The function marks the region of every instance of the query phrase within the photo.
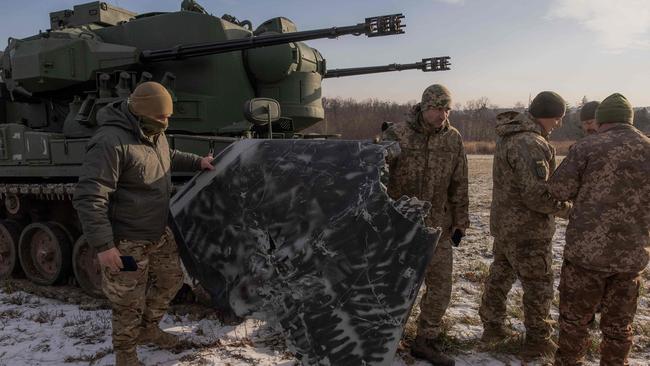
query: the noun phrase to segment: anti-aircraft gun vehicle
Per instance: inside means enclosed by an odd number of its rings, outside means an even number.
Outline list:
[[[321,98],[321,81],[325,78],[414,69],[425,71],[448,70],[449,57],[429,58],[412,64],[328,70],[323,55],[302,41],[348,35],[375,37],[404,33],[403,15],[398,14],[368,18],[356,25],[298,32],[294,23],[283,17],[273,18],[254,28],[250,21],[240,21],[229,15],[214,17],[193,1],[184,0],[180,11],[137,14],[104,2],[92,2],[50,13],[51,29],[24,39],[10,38],[4,52],[0,52],[0,195],[3,203],[0,218],[0,279],[21,271],[34,283],[48,286],[69,281],[72,269],[77,283],[89,293],[99,295],[101,279],[93,250],[86,244],[70,200],[81,168],[87,142],[97,128],[96,113],[104,105],[127,97],[138,83],[149,80],[160,81],[174,97],[174,110],[167,136],[171,147],[203,155],[211,151],[217,153],[234,141],[243,138],[301,138],[301,131],[325,119]],[[188,173],[173,176],[175,183],[180,184],[192,175]],[[243,113],[245,103],[250,113]]]

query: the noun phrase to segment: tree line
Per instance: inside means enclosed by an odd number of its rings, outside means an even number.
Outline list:
[[[303,132],[309,133],[330,134],[340,134],[342,139],[371,139],[380,135],[382,123],[387,121],[397,123],[405,121],[414,103],[399,103],[374,99],[359,101],[353,99],[333,98],[323,98],[323,104],[325,111],[325,120]],[[484,97],[475,100],[471,100],[463,105],[456,104],[450,114],[450,121],[461,133],[465,141],[494,141],[496,137],[495,132],[496,117],[499,113],[510,110],[524,111],[526,106],[521,103],[517,103],[514,108],[501,108],[490,103],[489,99]],[[557,141],[575,141],[583,136],[580,128],[579,113],[580,106],[568,108],[562,126],[553,131],[551,139]],[[635,126],[646,133],[650,133],[650,116],[646,108],[636,108],[634,120]],[[579,104],[585,104],[585,99]]]

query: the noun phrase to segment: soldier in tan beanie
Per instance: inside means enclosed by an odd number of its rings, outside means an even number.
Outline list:
[[[203,157],[170,149],[164,131],[173,112],[172,97],[160,83],[147,82],[138,86],[127,100],[110,104],[99,111],[97,117],[100,127],[88,143],[81,176],[75,190],[73,202],[89,244],[97,250],[102,272],[102,288],[112,305],[113,345],[117,366],[141,364],[137,357],[136,346],[140,344],[155,344],[162,347],[172,347],[179,343],[177,336],[162,331],[158,324],[168,308],[169,303],[181,286],[183,275],[176,245],[172,234],[166,226],[172,186],[171,170],[196,171],[202,169],[213,169],[211,156]],[[136,271],[124,271],[121,256],[132,257],[137,265]]]
[[[448,121],[452,101],[450,91],[442,85],[435,84],[428,87],[423,93],[421,102],[414,107],[406,123],[392,126],[384,132],[383,139],[400,142],[401,154],[396,157],[388,157],[389,173],[388,193],[395,200],[404,195],[431,202],[432,207],[426,219],[427,226],[442,228],[442,234],[428,268],[425,279],[426,291],[420,303],[421,312],[418,323],[417,338],[411,350],[414,356],[426,359],[434,365],[453,366],[455,361],[443,353],[441,338],[443,316],[449,304],[452,287],[452,273],[453,263],[452,246],[458,245],[469,224],[468,211],[468,181],[467,160],[461,135]]]
[[[139,85],[133,92],[128,100],[129,110],[135,115],[141,118],[141,126],[146,135],[154,135],[163,131],[168,127],[168,118],[173,114],[173,104],[171,96],[164,86],[155,82],[146,82]]]

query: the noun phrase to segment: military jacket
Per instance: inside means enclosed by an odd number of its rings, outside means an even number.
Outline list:
[[[637,272],[643,270],[648,263],[650,250],[650,140],[630,124],[616,124],[611,129],[585,138],[573,145],[568,155],[550,179],[550,193],[559,200],[573,200],[574,204],[566,232],[565,258],[571,262],[592,270],[612,272]]]
[[[443,228],[443,236],[449,236],[452,227],[469,228],[468,203],[468,177],[467,160],[461,134],[446,121],[440,129],[429,131],[422,123],[417,106],[405,124],[394,125],[384,132],[383,141],[398,141],[401,151],[398,156],[388,159],[389,169],[388,193],[391,198],[398,199],[403,196],[416,197],[431,203],[432,207],[426,221],[428,226]]]
[[[547,179],[556,167],[555,150],[548,141],[541,126],[535,122],[529,114],[514,112],[498,114],[496,129],[497,138],[493,166],[493,187],[490,220],[490,229],[492,236],[513,239],[551,239],[555,231],[554,213],[566,209],[566,204],[552,198],[548,190]]]
[[[126,102],[117,102],[100,109],[97,119],[101,126],[88,143],[81,176],[75,190],[73,202],[89,244],[101,251],[109,249],[114,246],[114,242],[122,239],[156,241],[160,239],[167,224],[169,200],[172,192],[171,170],[192,171],[199,170],[201,158],[196,155],[169,149],[168,143],[164,133],[153,138],[145,137],[140,128],[138,120],[128,109]]]

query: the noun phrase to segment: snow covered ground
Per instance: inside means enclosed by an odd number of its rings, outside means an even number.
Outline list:
[[[103,309],[100,303],[69,300],[76,290],[68,287],[57,288],[48,298],[20,290],[20,283],[8,282],[0,286],[0,365],[112,365],[113,359],[110,338],[111,326],[109,310]],[[481,292],[481,282],[485,278],[490,261],[492,240],[489,236],[489,208],[491,192],[491,156],[471,156],[470,161],[470,210],[472,226],[461,246],[455,251],[454,294],[445,321],[448,330],[445,338],[448,350],[455,355],[458,365],[520,365],[517,355],[520,345],[517,339],[489,348],[479,345],[478,338],[482,330],[477,311]],[[140,347],[138,351],[140,359],[147,365],[296,365],[296,360],[288,353],[281,337],[263,322],[249,320],[237,326],[224,326],[213,316],[200,319],[177,312],[163,319],[162,328],[204,346],[175,353],[152,347]],[[650,308],[647,297],[648,289],[647,283],[642,289],[642,296],[634,327],[636,336],[631,365],[647,365],[650,357]],[[412,365],[424,366],[429,363],[413,359],[408,353],[408,341],[413,339],[415,326],[413,321],[420,311],[416,307],[405,333],[405,347],[395,358],[393,366]],[[516,284],[508,308],[512,328],[522,332],[521,287]],[[560,220],[554,241],[555,273],[559,275],[566,222]],[[595,337],[588,365],[597,365],[597,348],[599,339]],[[557,295],[552,310],[552,317],[557,320]],[[49,297],[67,300],[62,302]]]

